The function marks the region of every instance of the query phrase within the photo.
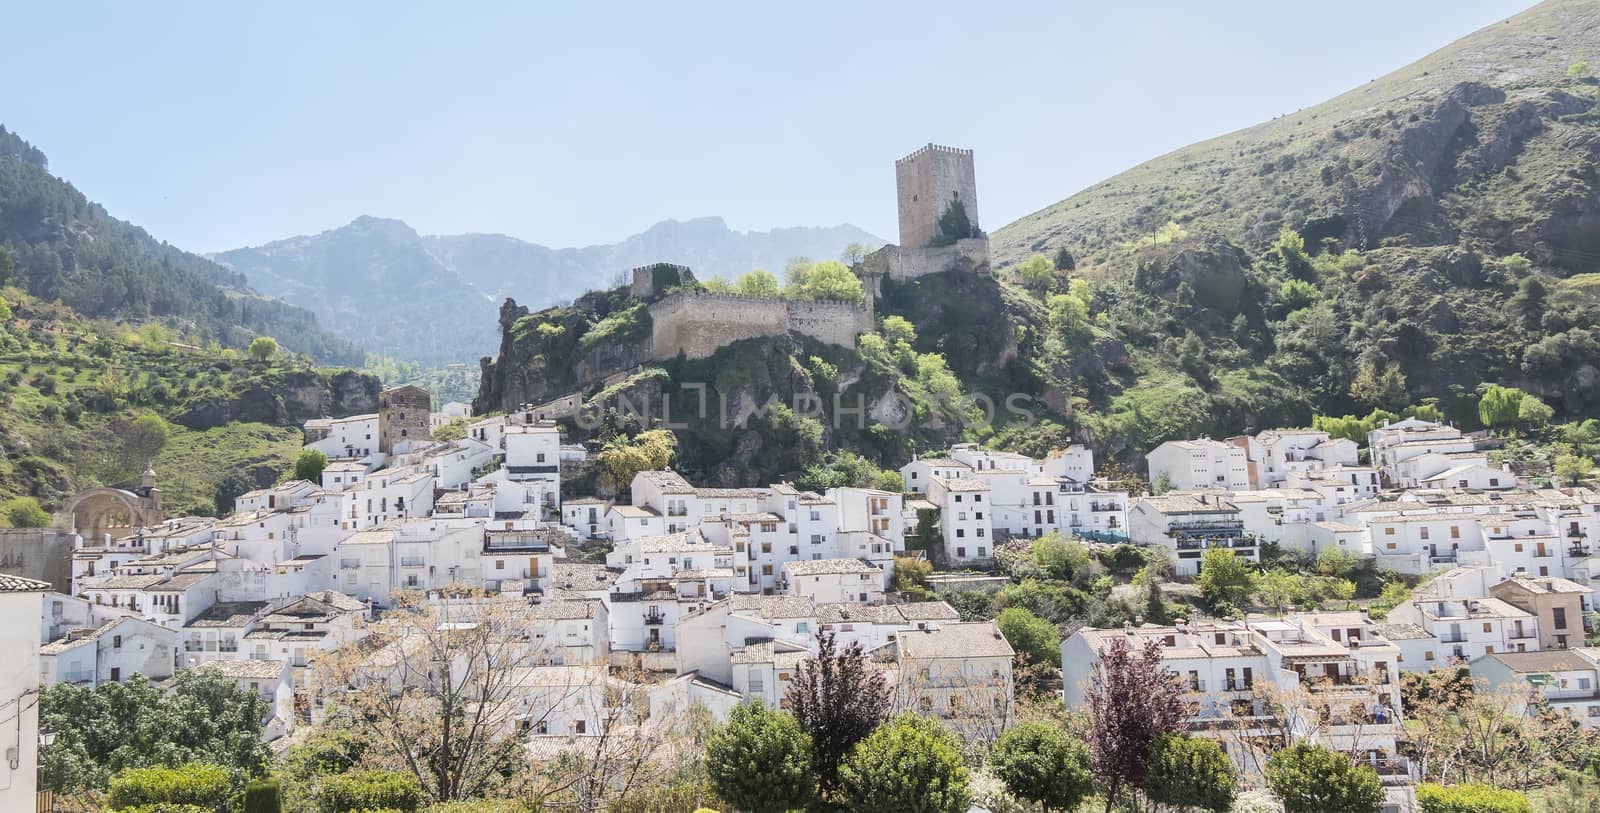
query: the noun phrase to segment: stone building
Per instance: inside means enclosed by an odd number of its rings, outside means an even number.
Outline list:
[[[383,390],[379,396],[378,421],[379,451],[387,455],[407,450],[411,441],[431,439],[430,413],[431,409],[431,394],[426,390],[413,384]]]
[[[931,143],[896,162],[900,246],[904,248],[923,248],[935,245],[941,238],[940,219],[951,205],[960,205],[964,210],[974,230],[979,226],[973,151],[937,145]]]

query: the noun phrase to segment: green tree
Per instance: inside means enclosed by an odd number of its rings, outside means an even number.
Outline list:
[[[56,732],[54,743],[39,750],[39,782],[41,789],[59,791],[103,786],[110,775],[124,769],[204,761],[247,776],[260,776],[271,754],[260,738],[260,724],[267,707],[254,691],[240,689],[232,680],[205,670],[181,670],[165,690],[152,685],[141,675],[91,688],[74,684],[55,684],[40,691],[40,728]]]
[[[1362,363],[1349,388],[1349,394],[1356,402],[1375,408],[1402,408],[1409,399],[1405,377],[1398,364],[1391,362],[1381,365],[1369,359]]]
[[[1035,664],[1051,665],[1059,661],[1060,636],[1056,627],[1025,609],[1018,607],[1008,607],[1000,612],[997,623],[1004,637],[1017,652]]]
[[[1532,395],[1525,395],[1518,406],[1518,422],[1532,429],[1536,429],[1545,425],[1554,417],[1554,411],[1551,407]]]
[[[14,255],[10,248],[5,246],[0,246],[0,288],[9,284],[15,265]]]
[[[140,467],[152,464],[167,443],[170,431],[167,422],[158,415],[151,413],[147,413],[134,419],[121,432],[125,458],[130,464]]]
[[[938,245],[949,245],[963,239],[981,236],[981,232],[971,220],[963,202],[958,199],[951,199],[938,221],[939,233],[933,244]]]
[[[1299,279],[1291,279],[1286,281],[1279,287],[1278,294],[1279,311],[1284,315],[1310,306],[1321,298],[1321,292],[1313,283]]]
[[[1038,293],[1045,293],[1056,286],[1056,269],[1051,261],[1042,254],[1034,254],[1018,265],[1017,270],[1018,279],[1023,286]]]
[[[214,487],[213,503],[217,517],[233,512],[237,497],[256,488],[256,484],[249,474],[238,468],[234,468],[227,471]]]
[[[840,300],[858,304],[864,302],[864,289],[861,281],[847,266],[837,261],[830,260],[817,263],[809,268],[803,277],[803,281],[798,287],[791,283],[789,294],[795,298],[817,300]]]
[[[252,781],[245,787],[242,802],[241,813],[281,813],[280,783],[277,779],[267,778]]]
[[[880,726],[851,750],[840,767],[840,779],[843,795],[853,810],[870,810],[876,813],[966,813],[970,799],[970,775],[963,759],[959,740],[934,720],[907,712]]]
[[[1519,389],[1491,384],[1483,387],[1478,404],[1479,419],[1487,427],[1501,429],[1514,427],[1520,416],[1522,400],[1527,396]]]
[[[326,776],[316,797],[319,813],[354,813],[358,811],[392,810],[407,813],[418,810],[423,800],[423,792],[417,776],[407,772],[379,770],[364,770]]]
[[[1283,802],[1285,813],[1378,813],[1384,801],[1384,790],[1378,775],[1369,767],[1356,765],[1348,756],[1317,745],[1297,743],[1271,756],[1265,770],[1267,785]]]
[[[1553,465],[1554,474],[1558,480],[1572,486],[1578,486],[1594,470],[1595,464],[1591,459],[1576,454],[1563,454],[1556,458]]]
[[[1247,598],[1258,589],[1258,576],[1230,548],[1208,548],[1202,557],[1196,583],[1200,588],[1202,595],[1213,608],[1219,608],[1225,605],[1237,608],[1243,605]]]
[[[1586,60],[1580,60],[1569,65],[1567,72],[1568,78],[1582,78],[1587,76],[1590,72],[1590,63]]]
[[[1160,739],[1152,751],[1141,787],[1150,800],[1178,808],[1196,808],[1209,811],[1227,812],[1232,806],[1239,777],[1231,760],[1216,742],[1208,739],[1171,735]]]
[[[324,452],[310,448],[305,448],[298,454],[293,468],[292,479],[320,483],[321,474],[329,462]]]
[[[1286,227],[1281,229],[1278,239],[1269,250],[1277,259],[1283,270],[1291,276],[1306,281],[1313,281],[1315,277],[1315,269],[1310,257],[1306,252],[1304,239],[1295,231]]]
[[[775,275],[764,269],[757,268],[740,276],[735,285],[736,290],[742,294],[758,296],[778,296],[780,292],[779,281]]]
[[[1093,568],[1091,555],[1087,547],[1082,544],[1067,539],[1059,533],[1052,532],[1033,541],[1031,552],[1031,561],[1053,579],[1069,582],[1081,587],[1087,586],[1087,579]]]
[[[1046,813],[1052,810],[1071,811],[1093,790],[1093,781],[1089,771],[1087,748],[1083,743],[1055,726],[1042,723],[1022,723],[1003,733],[996,742],[990,754],[990,770],[1004,782],[1010,793],[1018,798],[1038,803]]]
[[[1173,490],[1173,484],[1170,475],[1164,471],[1159,473],[1152,483],[1151,488],[1151,494],[1157,496],[1165,494]]]
[[[841,262],[843,262],[852,267],[862,262],[871,254],[875,251],[872,247],[861,243],[851,243],[845,247],[839,258]]]
[[[191,763],[176,767],[162,766],[124,769],[110,779],[107,801],[110,810],[119,811],[149,806],[172,805],[191,805],[216,813],[232,813],[231,799],[233,792],[227,771],[216,765]]]
[[[609,441],[596,456],[605,480],[615,489],[628,488],[635,476],[640,472],[666,469],[676,452],[677,438],[670,430],[658,429],[641,432],[631,440],[620,436]]]
[[[277,354],[279,347],[277,341],[270,337],[262,336],[252,340],[248,347],[248,352],[252,359],[259,361],[267,361]]]
[[[52,516],[41,507],[36,498],[29,496],[19,496],[11,499],[0,505],[0,519],[8,526],[14,528],[43,528],[49,526]]]
[[[1549,293],[1548,288],[1539,275],[1532,275],[1522,278],[1518,285],[1518,290],[1507,302],[1507,308],[1521,319],[1524,325],[1532,329],[1538,326],[1546,308]]]
[[[1066,247],[1062,247],[1057,250],[1054,259],[1054,265],[1057,271],[1068,272],[1075,270],[1075,259],[1073,254]]]
[[[1420,813],[1532,813],[1533,809],[1527,797],[1516,791],[1497,788],[1485,785],[1467,784],[1447,787],[1431,783],[1424,783],[1417,787],[1416,792]]]
[[[706,747],[706,771],[718,797],[739,809],[751,813],[777,813],[804,808],[814,796],[816,785],[811,756],[812,740],[792,715],[767,708],[758,701],[742,703],[733,710],[727,722],[712,735]]]

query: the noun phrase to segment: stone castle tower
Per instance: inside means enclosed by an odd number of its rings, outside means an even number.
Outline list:
[[[385,454],[393,454],[407,451],[412,441],[431,440],[431,425],[430,421],[431,395],[426,389],[413,385],[404,385],[382,391],[379,396],[378,416],[379,450]]]
[[[975,230],[979,224],[973,156],[974,151],[930,144],[896,161],[900,246],[907,248],[920,248],[932,245],[940,237],[939,221],[952,202],[960,202]]]

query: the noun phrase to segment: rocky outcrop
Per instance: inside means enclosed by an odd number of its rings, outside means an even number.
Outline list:
[[[320,417],[339,417],[376,411],[380,382],[373,375],[352,371],[343,371],[329,375],[316,371],[297,371],[253,378],[238,391],[227,396],[209,396],[189,402],[175,420],[189,429],[202,430],[226,425],[233,422],[257,422],[280,426],[300,426],[307,420]]]

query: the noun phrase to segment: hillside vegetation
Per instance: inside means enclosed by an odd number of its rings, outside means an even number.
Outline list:
[[[1087,284],[1089,329],[1097,339],[1046,359],[1072,393],[1080,434],[1112,452],[1135,453],[1177,434],[1226,434],[1276,425],[1306,425],[1313,414],[1358,414],[1436,399],[1449,417],[1471,426],[1479,385],[1492,381],[1528,390],[1568,417],[1600,415],[1600,349],[1595,274],[1600,268],[1600,112],[1589,60],[1600,60],[1600,5],[1570,0],[1551,0],[1326,103],[1159,157],[994,232],[993,247],[1004,277],[1022,284],[1024,261],[1037,255],[1030,289],[1042,303],[1074,279]]]
[[[154,464],[169,514],[214,514],[217,486],[231,478],[236,490],[270,484],[286,471],[301,442],[300,424],[312,417],[373,411],[379,383],[373,377],[348,371],[323,371],[292,355],[253,360],[227,348],[201,349],[175,342],[176,334],[158,323],[107,332],[107,323],[86,321],[65,305],[45,303],[13,287],[0,289],[0,502],[16,496],[34,496],[48,509],[57,509],[67,495],[92,486],[132,486],[146,466]]]

